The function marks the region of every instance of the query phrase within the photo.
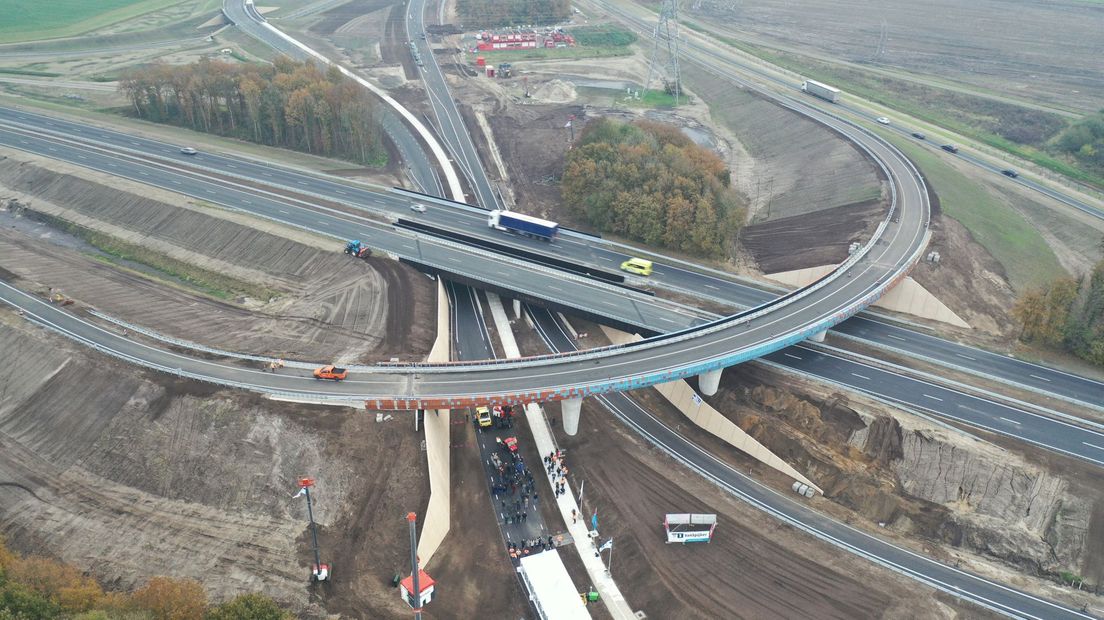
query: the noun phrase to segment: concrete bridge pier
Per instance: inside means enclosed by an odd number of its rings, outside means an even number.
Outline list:
[[[577,397],[561,401],[561,410],[564,430],[567,435],[573,436],[577,434],[581,413],[581,409],[582,397]]]
[[[716,394],[719,388],[719,383],[723,369],[723,367],[698,375],[698,383],[700,391],[707,396],[711,396]]]
[[[814,342],[821,343],[825,341],[825,337],[828,330],[824,330],[810,337],[809,340]]]

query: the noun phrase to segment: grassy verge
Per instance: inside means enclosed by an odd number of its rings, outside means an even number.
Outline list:
[[[0,74],[20,75],[24,76],[43,77],[60,77],[60,73],[14,68],[0,68]]]
[[[616,100],[616,104],[636,108],[672,108],[676,107],[676,101],[674,96],[663,91],[649,90],[644,92],[640,98],[630,97],[621,97]],[[689,96],[683,95],[678,98],[678,105],[689,103]]]
[[[961,223],[979,244],[983,247],[1002,265],[1013,288],[1021,291],[1050,282],[1057,278],[1068,276],[1052,250],[1038,231],[1021,214],[992,196],[978,183],[968,178],[941,161],[937,155],[902,138],[882,134],[899,148],[920,168],[928,182],[938,195],[943,213]]]
[[[4,19],[0,21],[0,39],[7,43],[75,36],[178,4],[185,0],[54,0],[47,2],[28,0],[9,0],[3,10]]]
[[[575,46],[577,47],[554,48],[539,48],[524,50],[479,51],[476,55],[485,57],[488,64],[497,64],[503,62],[512,62],[528,60],[557,60],[629,56],[633,52],[626,46]]]
[[[962,135],[1078,181],[1104,189],[1104,178],[1039,148],[1066,126],[1066,120],[1056,114],[1035,110],[1014,104],[971,95],[831,64],[796,54],[770,50],[714,33],[699,25],[688,22],[687,27],[770,63],[812,79],[830,84],[844,91]]]
[[[49,214],[28,210],[27,214],[35,219],[80,238],[104,254],[94,256],[97,260],[133,270],[133,264],[150,269],[163,280],[179,283],[219,299],[230,300],[243,296],[265,301],[279,296],[277,291],[223,274],[208,270],[170,257],[145,246],[136,245]],[[151,275],[141,270],[142,275]]]

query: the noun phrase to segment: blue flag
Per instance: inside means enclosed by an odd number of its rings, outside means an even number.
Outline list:
[[[591,521],[592,529],[597,531],[598,527],[598,521],[597,512],[596,510],[592,516]]]

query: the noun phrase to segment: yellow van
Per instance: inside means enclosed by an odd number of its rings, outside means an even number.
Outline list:
[[[649,276],[652,272],[653,268],[653,262],[643,259],[634,257],[621,263],[620,268],[624,271],[631,273],[645,276]]]

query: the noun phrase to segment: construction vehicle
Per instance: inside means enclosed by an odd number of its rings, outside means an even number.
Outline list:
[[[347,376],[347,369],[337,367],[333,365],[327,365],[314,370],[313,375],[316,379],[322,380],[322,379],[338,381],[344,380]]]
[[[486,406],[478,406],[476,409],[476,421],[477,425],[480,429],[492,427],[492,415],[490,409]]]
[[[502,210],[491,210],[488,219],[488,226],[495,229],[519,234],[548,241],[553,240],[558,232],[558,224],[554,222],[518,213]]]
[[[516,437],[508,437],[504,439],[496,438],[496,440],[501,446],[504,449],[511,453],[516,453],[518,450],[518,443]]]
[[[510,78],[512,74],[512,63],[500,63],[498,69],[498,78]]]
[[[373,254],[367,246],[363,245],[361,241],[357,240],[351,240],[347,242],[343,253],[351,255],[357,258],[367,259]]]

